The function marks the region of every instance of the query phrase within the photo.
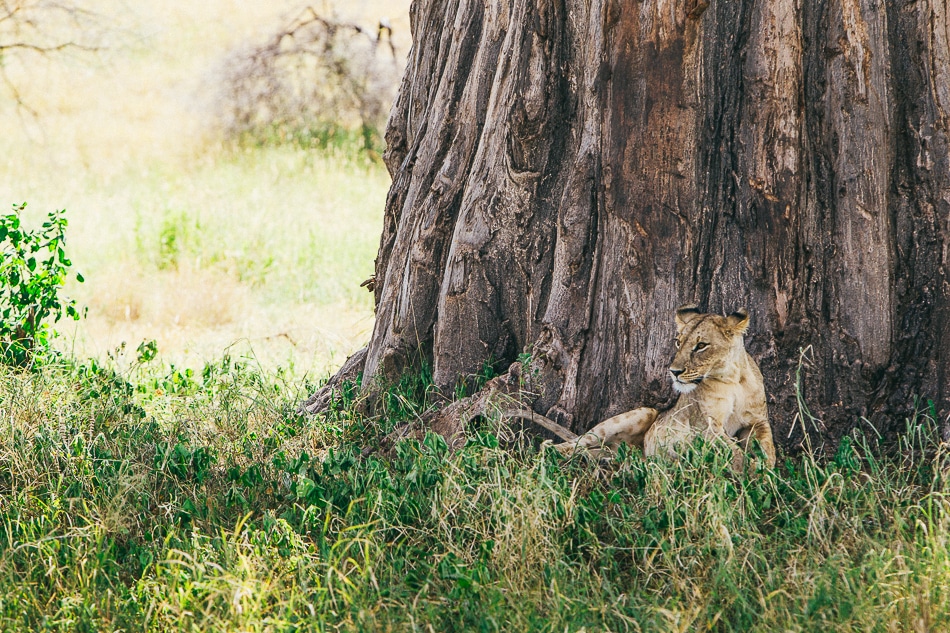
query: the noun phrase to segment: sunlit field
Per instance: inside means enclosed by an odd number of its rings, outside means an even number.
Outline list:
[[[7,72],[24,102],[18,106],[8,93],[0,103],[0,198],[5,206],[26,201],[33,221],[53,210],[66,208],[70,224],[67,247],[87,283],[68,287],[68,293],[88,308],[88,317],[77,324],[61,322],[57,346],[80,356],[102,357],[122,346],[154,339],[165,363],[198,368],[226,353],[254,356],[264,367],[291,366],[297,374],[324,375],[367,340],[373,321],[371,295],[358,285],[372,273],[389,177],[377,154],[349,147],[305,148],[294,146],[237,147],[223,141],[213,119],[223,60],[234,48],[260,42],[299,13],[305,5],[290,1],[251,3],[221,0],[202,2],[123,3],[104,0],[90,4],[104,33],[95,42],[103,48],[95,53],[68,51],[45,58],[34,55],[12,59]],[[318,9],[372,29],[384,17],[392,24],[396,48],[403,57],[409,48],[408,1],[340,3]]]

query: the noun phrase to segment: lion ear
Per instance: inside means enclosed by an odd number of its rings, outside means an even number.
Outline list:
[[[741,308],[726,317],[728,327],[734,335],[744,335],[748,328],[749,324],[749,314],[745,308]]]
[[[681,333],[685,327],[697,317],[701,313],[698,306],[693,304],[688,304],[678,307],[675,314],[675,322],[677,330],[677,333]]]

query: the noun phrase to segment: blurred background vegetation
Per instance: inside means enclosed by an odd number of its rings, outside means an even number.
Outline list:
[[[197,369],[224,352],[255,355],[264,366],[292,366],[295,373],[327,374],[367,339],[373,323],[371,295],[358,286],[373,270],[389,176],[380,161],[382,132],[409,47],[408,1],[325,2],[309,7],[293,0],[253,4],[224,0],[129,3],[118,0],[63,2],[19,0],[3,4],[0,22],[0,130],[0,199],[9,204],[29,201],[26,221],[34,221],[54,209],[68,209],[70,254],[87,282],[66,290],[89,310],[86,320],[63,324],[57,345],[80,356],[101,357],[122,345],[155,339],[163,361]]]

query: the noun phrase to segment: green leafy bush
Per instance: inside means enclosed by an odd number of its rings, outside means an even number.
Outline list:
[[[57,321],[64,316],[76,319],[80,318],[80,311],[73,300],[62,298],[61,291],[72,263],[65,254],[65,230],[68,222],[64,216],[65,210],[51,212],[38,230],[30,231],[23,226],[21,216],[27,203],[13,205],[12,213],[0,217],[0,344],[0,362],[22,367],[32,361],[38,349],[48,349],[50,338],[49,320]],[[76,280],[83,282],[83,277],[77,273]]]

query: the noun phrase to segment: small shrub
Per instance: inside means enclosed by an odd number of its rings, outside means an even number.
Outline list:
[[[145,249],[160,271],[177,271],[191,256],[196,258],[201,254],[200,245],[202,241],[202,225],[198,218],[184,210],[167,208],[162,215],[160,224],[157,228],[157,233],[144,227],[139,227],[138,243],[140,248]]]
[[[39,230],[31,231],[23,227],[20,217],[27,204],[13,205],[13,212],[0,218],[0,324],[0,362],[19,366],[28,365],[37,350],[48,348],[50,337],[48,320],[57,321],[64,316],[79,320],[80,312],[74,301],[63,298],[60,294],[72,264],[65,254],[65,231],[67,224],[65,210],[51,212]],[[76,280],[84,282],[82,275],[76,274]]]

